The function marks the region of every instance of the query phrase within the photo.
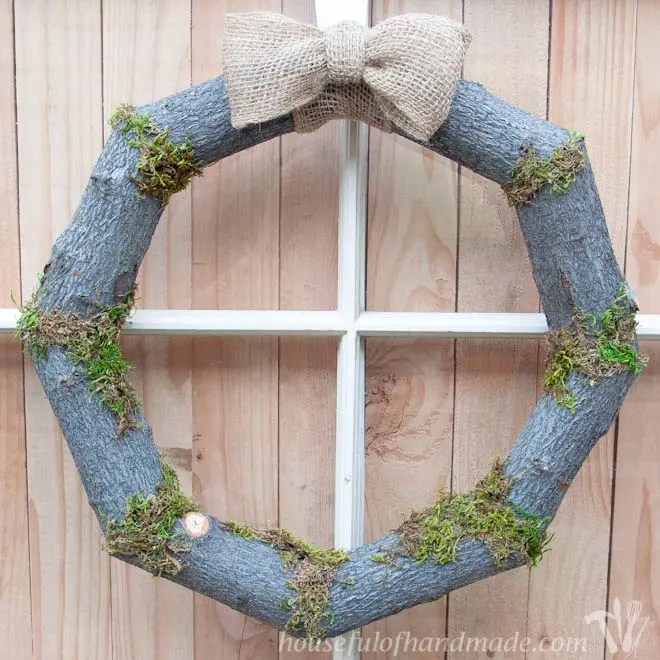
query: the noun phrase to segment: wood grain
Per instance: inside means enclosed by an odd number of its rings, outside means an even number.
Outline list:
[[[190,6],[175,0],[136,2],[132,0],[104,0],[103,7],[104,113],[106,121],[121,102],[138,106],[187,88],[191,82],[190,55]],[[148,574],[113,559],[112,568],[113,648],[115,660],[154,659],[192,659],[194,652],[193,625],[193,595],[185,589],[166,581],[156,581]],[[134,378],[147,418],[152,426],[157,445],[179,455],[192,452],[192,340],[188,338],[145,337],[126,341],[127,357],[136,367]],[[189,190],[173,197],[159,224],[139,277],[138,306],[149,308],[189,308],[191,304],[191,194]],[[185,490],[192,492],[191,460],[173,462]],[[110,129],[106,122],[106,137]]]
[[[278,342],[276,338],[229,338],[225,339],[202,339],[194,341],[193,402],[195,433],[193,451],[194,491],[208,509],[219,517],[244,521],[259,526],[278,524]],[[234,308],[271,309],[278,308],[280,140],[275,140],[227,159],[206,170],[204,177],[193,184],[193,307],[211,309]],[[195,660],[216,660],[220,648],[223,660],[250,659],[268,660],[278,657],[277,633],[271,628],[195,594]],[[280,12],[280,0],[251,0],[247,3],[230,0],[193,0],[193,39],[192,66],[194,83],[202,82],[220,73],[224,14],[231,11],[267,10]]]
[[[553,4],[549,97],[549,120],[584,134],[598,185],[615,253],[622,264],[625,248],[633,90],[633,65],[635,30],[635,5],[615,1],[582,1],[578,2],[562,1]],[[552,548],[538,570],[532,571],[530,583],[528,633],[533,640],[574,637],[584,639],[587,649],[583,657],[590,660],[602,657],[603,634],[595,624],[588,625],[583,618],[591,611],[605,609],[608,575],[614,435],[612,430],[594,449],[570,489],[553,525],[554,536]],[[544,653],[527,654],[530,660],[541,660]]]
[[[14,660],[30,660],[32,656],[32,628],[30,588],[25,426],[23,392],[23,364],[20,345],[11,337],[1,337],[0,342],[0,557],[0,637]],[[12,5],[11,0],[1,0],[0,5],[0,124],[4,127],[0,134],[0,170],[4,174],[0,179],[0,307],[12,306],[10,291],[20,298],[20,276],[16,134],[14,79],[14,39]]]
[[[656,344],[645,343],[641,348],[650,359],[649,365],[624,404],[619,420],[614,508],[610,568],[608,611],[617,613],[616,600],[620,605],[621,623],[624,634],[628,627],[628,608],[639,602],[639,619],[631,629],[634,641],[640,640],[636,650],[638,658],[656,658],[660,652],[660,610],[657,603],[660,586],[658,571],[659,542],[658,538],[660,495],[657,478],[659,461],[656,429],[660,421],[657,403],[660,396],[660,352]],[[606,660],[625,660],[628,654],[620,648],[613,652],[606,648]],[[610,629],[621,647],[616,624],[612,621]],[[651,143],[658,143],[657,135]]]
[[[626,631],[629,602],[639,601],[641,605],[640,617],[634,630],[634,641],[646,620],[636,651],[639,658],[651,658],[660,656],[660,576],[659,569],[660,489],[657,476],[660,459],[657,430],[660,423],[660,414],[657,403],[660,396],[660,350],[656,344],[641,346],[650,358],[649,366],[633,389],[622,410],[619,424],[608,610],[614,610],[615,599],[619,600]],[[660,5],[652,0],[640,0],[638,5],[630,194],[630,207],[628,217],[627,276],[638,297],[640,307],[644,313],[660,313],[658,298],[660,287],[658,267],[660,260],[660,202],[656,173],[660,165],[660,66],[657,37],[660,26]],[[626,651],[605,655],[610,660],[625,660]]]
[[[102,144],[100,1],[40,1],[15,4],[16,36],[16,69],[22,282],[23,299],[28,297],[50,254],[53,239],[67,226]],[[108,559],[99,551],[102,543],[98,525],[87,503],[78,476],[32,367],[26,368],[25,397],[27,436],[33,635],[34,658],[51,660],[102,659],[110,657],[110,575]]]
[[[365,540],[370,541],[398,525],[405,509],[426,505],[450,483],[454,376],[454,343],[445,341],[368,340],[367,345]],[[451,311],[455,310],[457,229],[457,166],[405,140],[371,129],[367,259],[367,308],[380,311]],[[369,626],[363,631],[365,638],[365,659],[395,657],[390,653],[377,653],[374,649],[376,635],[396,637],[399,632],[421,637],[445,635],[445,599],[417,607]],[[421,0],[377,0],[372,7],[373,24],[389,16],[407,12],[428,12],[461,20],[462,3],[457,0],[437,2]],[[415,658],[423,655],[410,650],[406,657]]]
[[[505,455],[524,424],[536,401],[535,386],[537,375],[538,342],[521,340],[465,340],[456,341],[456,388],[452,490],[460,491],[470,490],[487,470],[496,455]],[[538,297],[518,220],[499,187],[464,169],[461,173],[460,224],[457,312],[529,312],[538,310]],[[549,4],[546,0],[504,1],[495,6],[475,0],[465,0],[465,22],[474,37],[466,59],[464,77],[481,82],[500,97],[539,116],[545,116],[546,105]],[[491,639],[522,633],[526,626],[528,575],[524,568],[460,590],[448,597],[448,638],[458,638],[463,631],[468,636]],[[477,652],[474,657],[505,658],[503,652],[495,647]],[[525,653],[517,649],[506,654],[507,660],[524,660]],[[450,653],[449,658],[461,658],[462,652]]]

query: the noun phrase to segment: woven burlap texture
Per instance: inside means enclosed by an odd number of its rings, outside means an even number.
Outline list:
[[[326,30],[303,24],[279,14],[264,12],[226,14],[223,59],[224,76],[230,103],[232,125],[237,128],[266,121],[292,113],[296,132],[314,131],[330,119],[357,119],[389,131],[393,125],[417,140],[427,141],[446,119],[471,37],[463,25],[440,16],[421,14],[406,14],[392,17],[369,29],[347,20]]]

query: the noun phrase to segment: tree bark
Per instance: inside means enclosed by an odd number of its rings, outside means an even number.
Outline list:
[[[137,155],[121,132],[114,131],[101,154],[70,227],[58,238],[41,284],[39,303],[43,312],[56,309],[86,316],[120,302],[131,288],[163,209],[153,198],[139,199],[129,178],[134,172]],[[614,257],[591,168],[588,163],[566,194],[551,194],[547,187],[518,213],[549,327],[556,328],[567,322],[576,306],[588,312],[600,313],[611,305],[623,278]],[[116,440],[114,416],[90,392],[84,376],[60,347],[53,346],[45,359],[35,358],[35,367],[65,436],[91,504],[103,527],[108,519],[122,519],[127,501],[134,493],[152,494],[161,479],[159,456],[147,422]],[[609,429],[633,379],[626,372],[590,385],[573,377],[570,384],[580,403],[573,415],[544,395],[508,455],[507,474],[515,479],[510,498],[519,508],[552,519],[568,487],[596,441]],[[328,606],[335,616],[328,626],[328,636],[335,636],[418,604],[438,599],[454,589],[522,564],[519,560],[496,566],[485,546],[479,542],[461,542],[456,562],[443,565],[397,557],[401,569],[392,568],[383,580],[384,566],[368,559],[370,555],[397,546],[397,537],[392,534],[350,552],[351,560],[339,569]],[[509,180],[522,147],[529,144],[543,157],[568,140],[569,132],[502,102],[476,83],[460,81],[446,122],[425,146],[500,184]],[[228,532],[212,517],[208,532],[193,540],[186,568],[170,579],[283,630],[289,614],[280,607],[280,599],[291,596],[277,551]],[[173,142],[190,138],[197,158],[207,164],[294,130],[290,116],[239,131],[231,127],[227,94],[221,77],[142,108],[162,128],[168,128]]]

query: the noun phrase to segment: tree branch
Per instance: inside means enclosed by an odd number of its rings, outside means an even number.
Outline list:
[[[155,198],[138,199],[129,177],[134,173],[137,155],[121,132],[114,131],[97,163],[71,226],[58,238],[42,281],[38,303],[42,311],[60,310],[86,317],[122,301],[131,288],[162,211]],[[542,302],[551,328],[567,323],[576,305],[587,312],[601,312],[611,305],[622,278],[613,253],[591,169],[587,164],[566,195],[552,194],[546,188],[529,204],[519,208],[519,217]],[[109,519],[122,519],[127,501],[134,493],[152,494],[162,478],[159,457],[147,422],[116,440],[114,416],[89,392],[88,383],[60,346],[52,346],[45,358],[35,357],[35,367],[66,438],[89,499],[102,525]],[[621,372],[592,386],[572,377],[571,386],[581,403],[573,416],[544,395],[511,450],[506,473],[515,480],[510,496],[516,506],[542,517],[553,517],[567,488],[598,438],[608,430],[633,379]],[[514,560],[497,567],[482,542],[461,542],[456,563],[440,564],[396,557],[398,565],[383,579],[384,567],[368,559],[372,554],[397,547],[397,536],[390,535],[350,552],[350,561],[339,568],[328,605],[335,618],[328,626],[328,636],[334,636],[415,605],[440,598],[452,590],[522,564]],[[499,183],[509,181],[522,147],[529,145],[545,157],[568,139],[568,132],[506,104],[475,83],[460,82],[447,121],[426,146]],[[228,532],[216,519],[210,519],[209,531],[193,541],[186,568],[170,579],[283,630],[289,616],[279,603],[290,594],[279,554],[268,546]],[[140,109],[169,132],[174,142],[190,138],[196,156],[206,164],[294,130],[289,116],[236,132],[230,125],[227,97],[222,78],[218,78]]]

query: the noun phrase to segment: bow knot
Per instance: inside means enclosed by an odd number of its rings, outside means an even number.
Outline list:
[[[313,131],[331,118],[358,119],[389,131],[393,125],[414,138],[427,141],[446,119],[467,48],[470,42],[470,33],[459,23],[436,15],[408,14],[391,17],[369,30],[354,22],[344,21],[324,31],[275,13],[256,12],[226,15],[223,61],[225,81],[229,98],[232,125],[238,128],[292,114],[297,132]]]
[[[325,39],[328,76],[330,83],[341,84],[359,83],[362,79],[365,71],[366,49],[365,45],[367,32],[365,28],[356,22],[350,21],[343,21],[331,27],[325,31]]]

